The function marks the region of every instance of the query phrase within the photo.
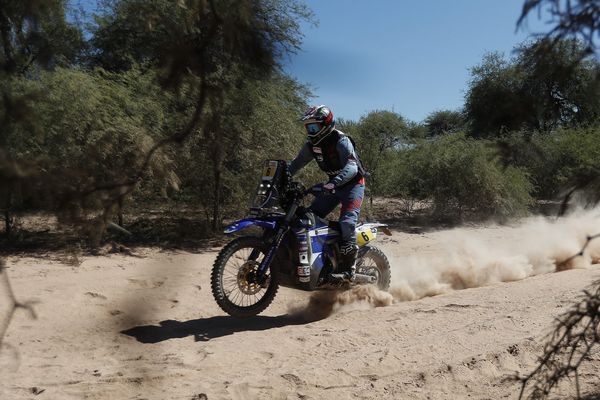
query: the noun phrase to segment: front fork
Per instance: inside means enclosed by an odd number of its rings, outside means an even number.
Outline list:
[[[285,235],[288,231],[298,208],[300,206],[299,201],[294,201],[290,207],[282,223],[279,227],[275,235],[270,240],[269,248],[265,257],[258,268],[256,279],[258,284],[264,284],[267,278],[267,271],[268,271],[276,253]],[[250,259],[255,260],[258,258],[260,251],[255,248],[250,255]]]

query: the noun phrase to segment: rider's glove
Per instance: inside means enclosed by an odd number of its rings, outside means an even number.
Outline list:
[[[330,182],[329,183],[325,183],[323,186],[323,189],[324,191],[333,193],[335,190],[335,184],[334,184]]]

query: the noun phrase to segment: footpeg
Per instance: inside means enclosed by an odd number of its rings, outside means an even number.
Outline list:
[[[329,275],[329,282],[334,283],[354,282],[354,278],[350,273],[344,272],[342,273],[333,273]]]

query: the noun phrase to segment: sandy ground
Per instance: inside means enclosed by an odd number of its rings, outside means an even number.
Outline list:
[[[422,234],[395,233],[391,238],[381,237],[377,244],[389,255],[393,270],[391,294],[372,291],[370,299],[339,305],[331,295],[333,311],[327,318],[311,322],[291,314],[292,310],[306,310],[311,294],[282,288],[271,306],[259,317],[241,321],[225,316],[212,299],[209,274],[218,249],[197,253],[138,250],[139,257],[120,255],[85,257],[78,267],[40,257],[9,258],[7,271],[19,300],[36,300],[37,321],[22,311],[17,312],[0,351],[0,399],[381,399],[517,398],[520,386],[504,379],[516,372],[525,373],[532,370],[555,318],[568,309],[591,283],[600,278],[600,268],[596,267],[600,245],[594,241],[584,256],[566,264],[560,262],[578,251],[587,235],[600,232],[598,217],[589,213],[557,222],[532,219],[518,226],[471,228]],[[583,389],[589,393],[597,386],[600,352],[595,351],[582,369]],[[575,394],[572,384],[563,385],[557,397]],[[4,293],[0,293],[0,309],[5,313],[8,302]],[[381,302],[387,306],[373,307],[373,298]]]

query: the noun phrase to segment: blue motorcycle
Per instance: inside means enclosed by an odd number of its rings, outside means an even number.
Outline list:
[[[389,261],[381,250],[371,245],[379,231],[391,236],[388,226],[380,223],[365,223],[357,226],[356,231],[359,248],[356,265],[356,274],[353,282],[345,282],[341,287],[339,282],[332,282],[329,277],[338,267],[340,229],[338,221],[325,221],[303,206],[303,199],[310,194],[317,196],[323,194],[322,185],[317,185],[307,189],[298,182],[292,181],[286,161],[281,160],[267,160],[255,198],[251,206],[248,218],[236,221],[225,229],[225,233],[233,233],[249,227],[259,227],[261,234],[241,236],[233,240],[220,251],[214,264],[211,275],[211,286],[213,295],[218,305],[229,315],[237,317],[248,317],[256,315],[265,310],[273,300],[280,285],[307,291],[347,288],[354,285],[373,284],[382,290],[387,290],[390,284],[391,274]]]

